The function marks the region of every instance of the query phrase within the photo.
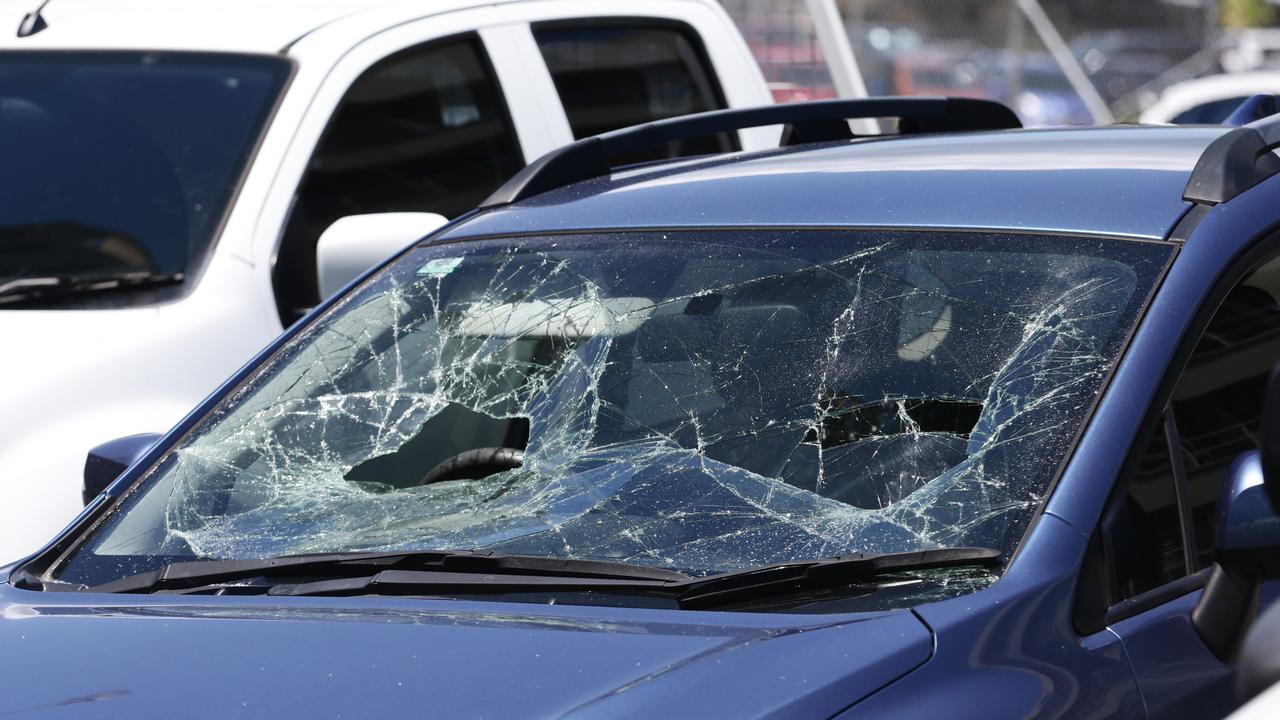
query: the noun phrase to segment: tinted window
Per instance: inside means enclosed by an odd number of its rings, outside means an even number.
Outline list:
[[[18,278],[115,276],[123,274],[185,274],[198,270],[289,69],[280,58],[212,54],[105,52],[0,52],[0,166],[5,176],[0,187],[0,286],[15,290]],[[17,306],[38,307],[101,302],[129,303],[147,299],[136,293],[81,295],[30,295]]]
[[[1187,574],[1180,516],[1171,455],[1164,422],[1154,428],[1132,475],[1127,491],[1112,503],[1104,520],[1104,550],[1111,559],[1112,587],[1112,602],[1129,598],[1157,587]]]
[[[599,22],[587,24],[555,24],[536,27],[534,34],[563,104],[574,136],[580,138],[650,121],[725,107],[711,67],[692,28],[673,25],[640,25],[628,22]],[[727,136],[714,136],[670,143],[664,147],[614,159],[619,163],[720,152],[736,148],[736,143]]]
[[[1230,463],[1242,453],[1257,448],[1261,416],[1261,402],[1267,374],[1280,357],[1280,259],[1272,259],[1245,277],[1223,301],[1196,346],[1192,356],[1175,389],[1173,400],[1196,532],[1196,554],[1198,566],[1206,568],[1212,561],[1211,516]]]
[[[309,165],[279,252],[275,278],[282,313],[287,319],[318,301],[315,272],[315,244],[322,232],[337,219],[349,215],[384,212],[425,211],[453,217],[475,206],[523,165],[523,156],[514,135],[502,94],[477,37],[469,36],[404,51],[377,63],[356,80],[341,102]]]

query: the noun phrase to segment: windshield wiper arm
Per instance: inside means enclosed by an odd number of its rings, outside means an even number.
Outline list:
[[[76,275],[18,278],[0,283],[0,305],[15,303],[54,296],[84,293],[134,289],[182,283],[185,276],[181,273],[155,273],[142,271],[104,275]]]
[[[658,594],[672,598],[684,609],[705,608],[851,584],[889,573],[962,566],[995,566],[1003,554],[998,549],[961,547],[886,554],[858,554],[804,561],[780,563],[703,577],[693,577],[671,570],[604,561],[504,554],[479,551],[415,551],[305,555],[249,560],[212,560],[180,562],[89,588],[93,592],[204,592],[222,584],[267,577],[268,583],[254,585],[269,595],[324,595],[478,593],[526,591],[581,591]]]
[[[670,597],[680,581],[641,577],[631,578],[622,577],[515,574],[498,574],[478,572],[463,573],[407,570],[384,570],[365,577],[319,580],[294,584],[278,583],[267,588],[266,594],[274,596],[343,596],[381,594],[423,595],[522,592],[555,592],[559,591],[632,594],[647,593]]]
[[[459,575],[428,571],[387,569],[369,576],[274,584],[266,594],[296,596],[308,595],[423,594],[467,594],[517,592],[587,591],[601,593],[650,594],[673,598],[681,609],[700,609],[834,587],[872,579],[883,574],[939,568],[997,564],[1003,553],[998,549],[961,547],[888,554],[856,554],[813,560],[774,564],[698,578],[665,571],[627,565],[617,566],[628,571],[625,576],[579,575],[533,575],[517,571],[506,575],[480,574]]]
[[[188,589],[210,584],[267,576],[336,580],[353,579],[366,581],[384,571],[428,572],[434,575],[471,573],[480,574],[600,580],[647,581],[662,584],[688,580],[689,576],[670,570],[603,561],[537,556],[513,555],[481,551],[389,551],[384,552],[316,554],[245,560],[204,560],[170,563],[157,570],[140,573],[92,587],[89,591],[122,593]]]
[[[1000,561],[1003,552],[995,548],[956,547],[886,554],[854,554],[810,561],[774,564],[695,579],[682,584],[678,599],[682,608],[694,609],[762,599],[865,581],[883,574],[963,566],[996,566]]]

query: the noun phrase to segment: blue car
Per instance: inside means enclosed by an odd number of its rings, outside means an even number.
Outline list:
[[[1233,659],[1280,557],[1280,519],[1267,502],[1267,481],[1278,483],[1275,442],[1262,445],[1264,396],[1280,397],[1268,374],[1280,356],[1280,204],[1280,118],[1232,127],[1123,127],[1024,132],[1006,107],[980,100],[920,98],[822,102],[691,115],[582,140],[529,165],[477,209],[409,248],[307,315],[166,435],[121,438],[89,455],[84,513],[39,553],[4,569],[0,593],[0,714],[24,717],[367,717],[1100,718],[1219,717],[1234,708]],[[654,146],[771,124],[785,126],[778,150],[643,162]],[[849,118],[895,118],[896,135],[853,137]]]

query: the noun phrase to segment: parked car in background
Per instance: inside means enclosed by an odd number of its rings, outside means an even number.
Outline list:
[[[584,0],[394,2],[390,0],[147,0],[127,3],[58,0],[24,22],[36,0],[2,0],[0,9],[0,151],[5,177],[0,202],[0,561],[27,554],[73,517],[80,503],[80,454],[106,437],[170,426],[252,354],[331,292],[387,254],[474,206],[526,162],[572,139],[675,114],[768,103],[770,94],[743,41],[724,11],[713,0],[654,0],[601,3]],[[767,147],[770,134],[747,131],[646,149],[633,160]]]
[[[1280,68],[1272,71],[1260,71],[1243,73],[1216,75],[1175,84],[1165,90],[1157,102],[1145,110],[1140,117],[1140,122],[1147,124],[1220,124],[1247,98],[1256,94],[1280,94]]]
[[[1280,160],[1280,116],[1239,128],[1123,127],[1022,131],[1009,108],[973,99],[899,98],[786,105],[693,115],[597,136],[544,155],[467,214],[406,250],[296,323],[166,435],[123,438],[89,457],[85,513],[35,556],[0,571],[1,713],[60,718],[73,703],[113,716],[345,715],[812,718],[1049,717],[1110,718],[1220,717],[1233,707],[1232,659],[1280,546],[1280,521],[1262,490],[1280,491],[1280,426],[1262,421],[1262,399],[1280,407],[1280,384],[1266,381],[1280,354]],[[784,123],[784,149],[634,164],[652,146]],[[852,139],[846,119],[889,117],[904,136]]]

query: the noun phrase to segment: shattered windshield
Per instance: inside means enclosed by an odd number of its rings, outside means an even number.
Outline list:
[[[743,230],[509,238],[419,247],[366,283],[295,338],[158,463],[59,574],[67,581],[100,581],[180,558],[246,559],[319,552],[418,549],[472,550],[605,560],[674,569],[697,575],[854,552],[882,553],[967,545],[1013,550],[1067,452],[1170,253],[1169,245],[1108,239],[923,232]]]

